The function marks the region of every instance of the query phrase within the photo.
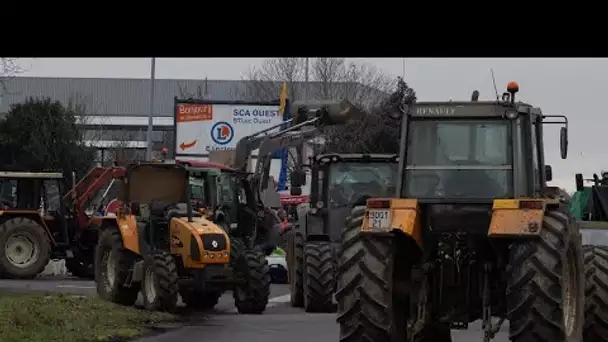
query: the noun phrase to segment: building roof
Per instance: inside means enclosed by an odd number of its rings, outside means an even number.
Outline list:
[[[8,111],[11,104],[23,102],[27,97],[49,97],[65,104],[74,103],[85,105],[87,114],[100,115],[110,115],[147,116],[149,111],[150,79],[87,78],[31,77],[19,77],[7,78],[0,77],[0,81],[4,84],[6,90],[0,89],[0,113]],[[174,79],[157,79],[155,83],[155,116],[173,116],[173,101],[175,96],[182,98],[203,98],[215,101],[269,101],[278,99],[282,82],[261,82],[241,80],[196,80]],[[385,94],[378,90],[363,86],[359,84],[341,84],[337,83],[330,85],[341,93],[350,92],[376,92],[380,94]],[[309,92],[311,99],[318,98],[314,94],[319,94],[322,88],[320,83],[311,82],[309,86]],[[303,84],[293,84],[295,101],[299,99],[303,92],[298,90]]]

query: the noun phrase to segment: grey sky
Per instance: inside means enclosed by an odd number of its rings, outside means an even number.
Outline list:
[[[541,107],[546,114],[566,114],[570,121],[570,139],[569,158],[563,162],[559,157],[558,127],[546,127],[545,142],[547,153],[546,160],[554,169],[555,184],[573,190],[574,184],[574,173],[581,172],[590,177],[593,172],[600,172],[602,168],[608,169],[608,155],[604,153],[601,141],[606,133],[605,105],[604,98],[608,93],[608,60],[604,59],[455,59],[433,59],[407,58],[405,70],[405,80],[416,90],[419,100],[468,100],[472,91],[478,88],[482,99],[495,98],[490,69],[494,69],[499,94],[503,92],[508,81],[515,80],[520,84],[519,99]],[[21,65],[28,69],[23,76],[72,77],[148,78],[150,74],[150,60],[138,58],[118,58],[114,59],[96,58],[52,59],[35,59],[23,59]],[[259,65],[263,59],[227,58],[161,58],[156,61],[156,74],[158,78],[195,79],[240,79],[250,66]],[[403,74],[403,60],[399,58],[352,58],[353,61],[372,63],[388,74],[399,76]]]

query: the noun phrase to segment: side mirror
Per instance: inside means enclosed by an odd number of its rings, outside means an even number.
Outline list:
[[[302,188],[298,186],[294,186],[290,187],[290,195],[294,196],[298,196],[302,195]]]
[[[567,158],[568,146],[568,129],[565,127],[561,127],[560,134],[560,150],[562,160]]]
[[[552,180],[552,167],[549,165],[545,165],[544,171],[545,173],[545,180],[548,182]]]
[[[298,187],[300,187],[306,184],[306,172],[298,170],[291,172],[290,178],[290,182],[291,188]]]
[[[583,175],[579,173],[577,173],[576,175],[575,173],[575,178],[576,190],[578,191],[582,191],[584,188],[584,182]]]

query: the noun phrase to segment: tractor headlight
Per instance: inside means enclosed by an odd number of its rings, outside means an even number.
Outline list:
[[[322,209],[324,206],[324,202],[322,201],[318,201],[316,204],[316,208],[318,209]]]
[[[513,120],[517,118],[518,117],[518,113],[516,109],[508,109],[505,114],[506,118]]]

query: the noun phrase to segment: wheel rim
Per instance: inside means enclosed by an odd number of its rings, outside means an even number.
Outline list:
[[[14,266],[18,268],[27,268],[36,262],[40,254],[39,246],[35,241],[35,239],[28,234],[24,233],[17,233],[10,236],[5,245],[5,255],[8,261]]]
[[[106,288],[106,292],[111,292],[116,282],[116,265],[115,261],[116,261],[115,253],[109,250],[104,253],[103,262],[103,280]]]
[[[576,275],[577,274],[576,257],[576,253],[574,253],[574,248],[570,247],[567,251],[564,273],[564,282],[563,286],[564,290],[563,301],[563,316],[566,336],[571,336],[575,331],[578,320],[578,307],[579,303],[577,300],[578,291]]]
[[[148,303],[153,303],[156,299],[156,298],[155,275],[152,269],[148,268],[145,273],[144,284],[144,292]]]

